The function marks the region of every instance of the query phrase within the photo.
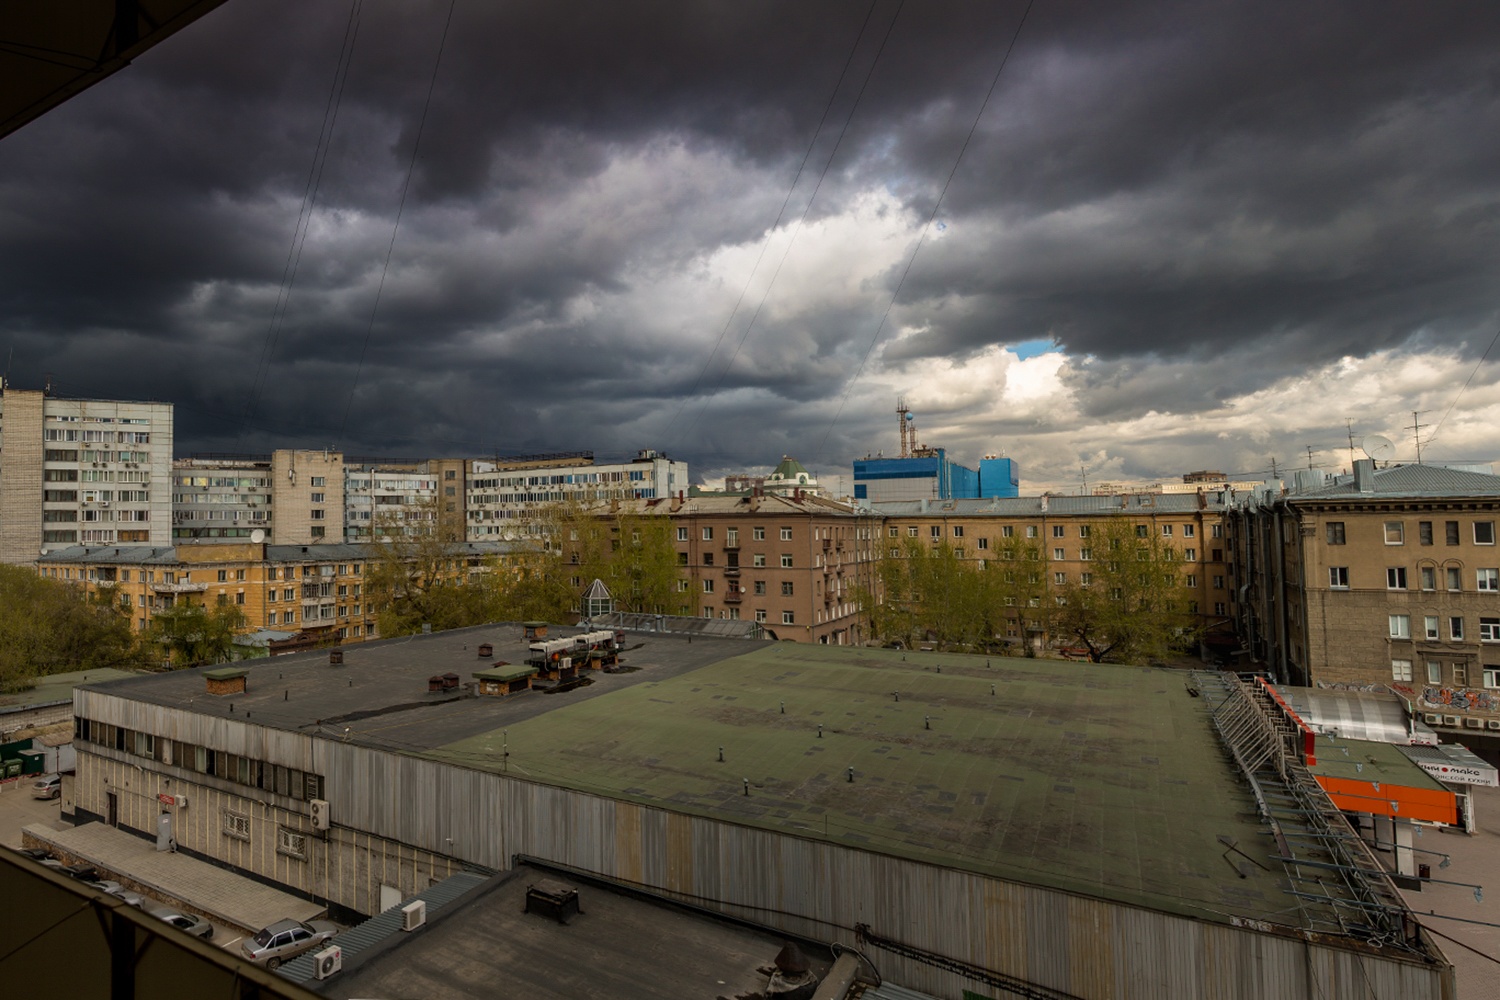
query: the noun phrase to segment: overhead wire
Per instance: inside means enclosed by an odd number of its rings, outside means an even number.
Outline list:
[[[413,143],[411,155],[402,187],[391,236],[387,249],[368,324],[338,432],[338,439],[342,440],[346,430],[349,416],[359,385],[382,294],[405,206],[435,85],[453,16],[456,0],[450,0],[449,6]]]
[[[1457,393],[1442,417],[1434,427],[1427,441],[1429,447],[1436,438],[1438,432],[1461,398],[1496,345],[1500,340],[1500,328],[1497,328],[1496,333],[1463,385]]]
[[[240,439],[244,436],[269,373],[271,359],[285,323],[287,307],[300,263],[327,160],[359,31],[362,0],[352,0],[338,59],[304,192],[270,322],[240,420]]]
[[[1029,0],[1009,42],[946,180],[919,235],[916,243],[870,341],[853,376],[846,386],[836,410],[819,444],[818,452],[822,453],[830,434],[840,418],[852,390],[862,374],[872,352],[878,342],[917,256],[925,242],[960,165],[994,93],[1031,11],[1034,0]]]
[[[887,26],[886,31],[861,83],[838,136],[821,170],[817,181],[802,211],[793,227],[786,244],[768,283],[760,298],[750,319],[738,340],[734,351],[714,386],[713,390],[707,394],[697,414],[684,433],[690,432],[702,418],[710,401],[723,385],[749,334],[755,325],[762,309],[776,283],[782,268],[801,230],[803,224],[813,205],[830,168],[847,134],[850,123],[861,102],[866,89],[904,7],[904,0],[901,1]],[[834,100],[857,50],[870,16],[874,10],[874,2],[870,10],[847,60],[843,71],[823,115],[803,163],[811,154]],[[774,224],[762,246],[762,257],[775,233],[776,227]],[[795,187],[795,181],[788,193],[787,202],[789,202]],[[705,366],[705,373],[711,365],[713,354]],[[731,325],[726,322],[725,334]],[[779,214],[777,221],[778,226],[782,218]],[[689,396],[684,398],[683,405],[685,406]],[[746,292],[751,282],[747,281]],[[799,178],[802,171],[799,167]]]

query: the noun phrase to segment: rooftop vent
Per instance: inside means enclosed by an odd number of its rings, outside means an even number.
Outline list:
[[[429,692],[438,692],[443,690],[443,679],[442,675],[432,675],[428,681],[428,688]]]
[[[206,682],[206,692],[210,695],[221,696],[246,693],[248,669],[242,668],[221,668],[202,672]]]
[[[551,879],[544,879],[527,887],[524,912],[534,912],[555,918],[559,923],[566,924],[569,917],[583,912],[580,906],[577,890],[567,884]]]
[[[442,689],[446,691],[459,689],[460,684],[460,677],[455,673],[450,672],[442,675]]]
[[[332,649],[329,653],[329,663],[332,665],[342,665],[344,661],[344,652],[340,649]]]
[[[478,647],[478,658],[487,659],[493,657],[493,647],[491,643],[481,643]]]

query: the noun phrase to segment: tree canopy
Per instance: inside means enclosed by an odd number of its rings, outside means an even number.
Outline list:
[[[139,665],[136,638],[132,630],[129,611],[121,606],[112,587],[101,587],[94,595],[87,595],[78,587],[39,576],[33,568],[0,564],[0,689],[15,690],[27,687],[36,677],[54,673],[105,667],[128,667]]]

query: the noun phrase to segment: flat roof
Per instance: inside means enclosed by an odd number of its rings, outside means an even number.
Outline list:
[[[363,745],[402,750],[434,748],[619,689],[670,676],[744,652],[752,644],[744,640],[629,634],[622,646],[623,673],[591,672],[587,684],[557,695],[537,691],[510,698],[468,697],[464,691],[428,692],[428,680],[432,675],[452,672],[463,676],[493,668],[497,660],[519,663],[529,658],[529,646],[520,623],[497,623],[472,628],[342,645],[343,665],[330,665],[327,648],[236,662],[233,669],[247,671],[246,693],[205,698],[205,671],[196,668],[136,676],[116,671],[90,672],[89,688],[97,675],[112,675],[103,690],[122,697],[204,714],[237,718],[276,729],[333,736]],[[549,635],[569,636],[589,631],[581,628],[552,626]],[[481,659],[477,649],[482,642],[492,644],[493,656]]]
[[[360,953],[354,966],[321,983],[305,983],[332,998],[385,997],[442,997],[451,1000],[486,1000],[500,993],[532,1000],[574,1000],[581,997],[607,997],[631,1000],[760,996],[768,984],[759,968],[771,965],[787,939],[780,935],[713,918],[547,870],[521,866],[435,914],[419,934],[394,933],[379,947]],[[582,910],[564,924],[540,912],[523,912],[527,887],[544,879],[563,882],[577,889]],[[821,978],[826,977],[832,957],[808,945],[801,946],[811,968]]]
[[[1158,668],[775,643],[671,677],[658,677],[506,727],[511,771],[519,764],[534,780],[1094,896],[1216,920],[1245,915],[1294,925],[1295,904],[1279,865],[1242,877],[1217,837],[1227,834],[1252,856],[1269,857],[1276,849],[1250,795],[1221,746],[1203,701],[1187,693],[1184,673]],[[425,755],[468,767],[500,770],[499,738],[476,734]]]
[[[1399,745],[1382,741],[1338,738],[1318,735],[1314,747],[1316,763],[1308,767],[1309,773],[1318,776],[1369,781],[1402,786],[1443,791],[1444,786],[1415,763]]]
[[[110,668],[99,668],[90,670],[59,673],[38,677],[34,687],[23,691],[0,694],[0,714],[25,710],[43,705],[71,702],[73,687],[83,684],[137,677],[137,673]]]

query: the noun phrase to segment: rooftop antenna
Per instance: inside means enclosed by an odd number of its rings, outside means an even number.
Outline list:
[[[898,397],[896,410],[898,416],[900,443],[900,458],[906,458],[910,457],[911,448],[915,443],[912,437],[910,425],[912,417],[904,397]]]
[[[1388,438],[1378,434],[1372,434],[1363,438],[1361,446],[1367,456],[1378,464],[1383,461],[1389,461],[1395,451],[1395,446]]]
[[[1353,464],[1355,460],[1355,455],[1354,451],[1355,447],[1354,440],[1352,434],[1352,419],[1346,418],[1346,429],[1348,437],[1350,460],[1350,469],[1352,473]]]
[[[1271,462],[1271,478],[1274,479],[1278,478],[1277,471],[1277,464],[1276,460],[1273,456],[1270,460]]]
[[[1311,445],[1307,445],[1306,448],[1308,455],[1308,470],[1312,471],[1314,467],[1313,464],[1313,449]]]
[[[1082,480],[1082,495],[1088,495],[1088,490],[1086,468],[1081,462],[1080,469]]]
[[[1421,447],[1420,430],[1422,426],[1418,421],[1419,413],[1428,411],[1412,411],[1413,419],[1413,430],[1416,449],[1416,458],[1417,464],[1421,465]]]

